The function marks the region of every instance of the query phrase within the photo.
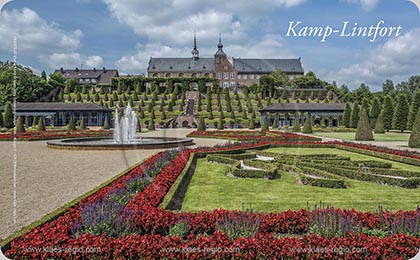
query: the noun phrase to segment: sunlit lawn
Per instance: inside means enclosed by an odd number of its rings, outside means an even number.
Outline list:
[[[382,134],[374,134],[374,137],[375,141],[408,141],[409,139],[410,134],[408,133],[402,133],[388,132],[390,133]],[[321,137],[335,138],[339,139],[348,140],[354,140],[355,138],[355,133],[353,132],[349,132],[341,133],[343,132],[338,133],[330,132],[332,133],[322,132],[315,132],[314,135]]]
[[[297,184],[293,175],[281,171],[282,178],[274,180],[230,178],[225,175],[230,166],[219,164],[207,163],[205,159],[199,159],[196,170],[187,191],[183,205],[181,210],[190,211],[211,210],[216,208],[233,209],[242,209],[242,202],[247,208],[251,202],[252,208],[263,212],[293,210],[307,207],[307,201],[312,206],[321,202],[342,208],[352,208],[365,211],[375,211],[380,204],[387,209],[393,210],[404,209],[402,210],[415,209],[420,203],[420,189],[407,189],[347,179],[347,189],[330,189]],[[351,157],[352,160],[375,160],[389,162],[385,160],[330,148],[313,149],[309,148],[273,148],[266,151],[295,154],[338,154]],[[415,171],[420,171],[419,167],[392,162],[393,167]]]

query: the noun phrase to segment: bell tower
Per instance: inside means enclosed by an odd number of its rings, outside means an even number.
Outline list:
[[[194,39],[193,48],[191,52],[193,60],[195,60],[195,61],[199,59],[199,52],[197,48],[196,35],[194,32]]]

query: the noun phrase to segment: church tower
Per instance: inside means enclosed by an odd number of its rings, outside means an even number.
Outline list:
[[[196,35],[194,32],[194,37],[193,50],[191,52],[193,60],[195,61],[199,59],[199,52],[197,48]]]
[[[226,88],[230,87],[233,89],[236,85],[236,77],[237,73],[235,69],[229,60],[226,54],[223,50],[223,45],[221,39],[221,34],[219,34],[219,41],[217,47],[218,49],[214,55],[214,64],[215,76],[217,80],[218,78],[220,85],[220,87]]]
[[[220,64],[224,61],[223,60],[227,59],[227,56],[223,50],[223,45],[221,41],[221,35],[219,32],[219,42],[217,46],[218,50],[216,52],[214,56],[215,60],[215,64]]]

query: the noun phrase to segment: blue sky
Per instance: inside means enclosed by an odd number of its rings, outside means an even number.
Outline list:
[[[225,52],[231,57],[294,58],[301,57],[305,71],[312,70],[323,79],[356,88],[363,82],[369,85],[372,90],[380,90],[382,82],[389,78],[397,83],[419,73],[420,61],[420,14],[415,5],[407,0],[328,0],[324,1],[306,0],[233,0],[229,1],[155,0],[16,0],[5,4],[0,15],[0,60],[13,60],[13,36],[18,35],[18,62],[33,68],[36,74],[45,69],[48,73],[59,67],[70,68],[80,67],[82,62],[85,68],[100,67],[118,68],[121,73],[144,74],[150,57],[190,57],[193,33],[197,33],[198,47],[201,57],[212,56],[216,50],[219,32],[221,32]],[[400,37],[382,37],[371,43],[368,38],[359,37],[347,38],[336,35],[329,37],[323,44],[318,37],[286,37],[289,21],[299,21],[308,26],[329,26],[340,30],[344,21],[365,26],[375,25],[381,20],[385,20],[385,26],[403,26]]]

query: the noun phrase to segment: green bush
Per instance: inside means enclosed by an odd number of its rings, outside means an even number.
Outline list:
[[[375,130],[374,129],[375,134],[385,134],[385,130],[383,118],[383,113],[381,112],[378,117],[376,121]]]
[[[155,129],[155,123],[153,119],[152,118],[149,122],[148,126],[148,130],[150,131],[154,131]]]
[[[7,102],[5,108],[3,116],[3,121],[4,127],[10,129],[14,127],[14,117],[12,108],[12,104],[9,102]]]
[[[198,129],[196,130],[200,131],[204,131],[206,130],[206,126],[205,121],[203,117],[200,117],[199,123],[198,125]]]
[[[302,131],[302,133],[309,134],[313,133],[312,128],[312,124],[311,120],[312,121],[310,116],[308,112],[305,117],[306,118]]]
[[[106,117],[102,128],[105,130],[106,130],[110,129],[109,122],[108,118]]]
[[[249,121],[249,127],[247,127],[251,130],[254,130],[255,128],[255,124],[253,119],[251,118]]]
[[[295,132],[300,132],[301,130],[301,128],[300,123],[298,118],[295,118],[294,126],[293,127],[292,132],[297,133]]]
[[[268,120],[267,115],[264,117],[264,121],[262,127],[261,126],[261,131],[269,131]]]
[[[44,117],[41,117],[39,120],[37,128],[37,131],[46,131],[45,125],[45,121]]]
[[[75,123],[74,124],[74,119],[75,118],[71,117],[68,125],[67,126],[67,130],[76,130]]]
[[[79,128],[82,130],[85,130],[86,128],[84,119],[83,116],[80,122]]]
[[[412,148],[420,148],[420,109],[419,112],[417,114],[416,119],[412,128],[412,132],[411,132],[408,145]]]
[[[169,232],[169,236],[178,236],[182,238],[182,239],[186,239],[189,233],[189,227],[187,223],[183,222],[180,222],[171,227]]]
[[[356,135],[355,136],[355,140],[360,141],[369,141],[374,140],[372,130],[370,127],[369,120],[368,116],[365,109],[362,109],[361,114],[357,127]]]
[[[23,124],[21,116],[19,116],[17,117],[16,128],[16,132],[19,133],[26,132],[25,128]]]

